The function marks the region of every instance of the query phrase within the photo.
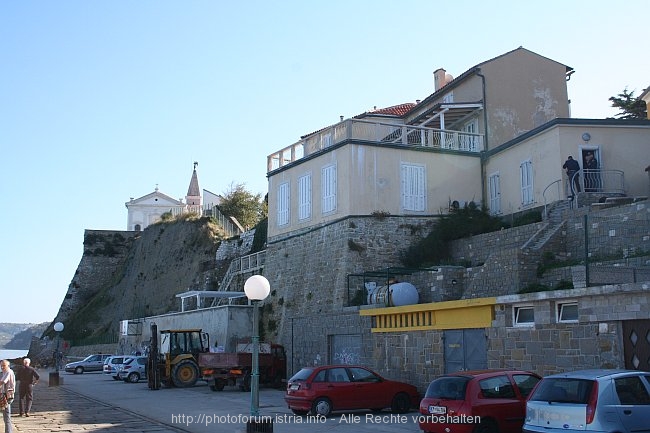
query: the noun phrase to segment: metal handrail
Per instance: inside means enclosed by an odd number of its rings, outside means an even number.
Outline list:
[[[543,191],[544,207],[544,218],[548,217],[547,216],[547,209],[548,201],[547,203],[546,192],[554,185],[558,186],[557,187],[557,195],[559,200],[560,194],[560,185],[562,181],[562,179],[557,179],[549,184]]]
[[[347,119],[343,121],[312,134],[299,141],[276,152],[267,157],[267,172],[271,171],[338,143],[351,139],[413,147],[422,147],[453,150],[474,153],[482,152],[484,145],[484,134],[480,134],[451,130],[446,130],[410,125],[354,119]]]

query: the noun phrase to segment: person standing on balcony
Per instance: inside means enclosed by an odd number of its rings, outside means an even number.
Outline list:
[[[580,182],[579,177],[577,174],[580,169],[578,162],[570,155],[562,167],[566,170],[567,175],[569,179],[569,185],[571,193],[570,197],[572,200],[576,192],[581,192]],[[571,183],[573,180],[573,184]]]

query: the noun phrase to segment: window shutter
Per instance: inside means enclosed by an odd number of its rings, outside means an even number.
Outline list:
[[[322,168],[322,213],[332,212],[336,210],[336,165],[333,165]]]
[[[284,183],[279,185],[278,190],[278,215],[277,213],[278,226],[283,226],[289,224],[289,183]]]
[[[299,199],[298,210],[299,214],[298,216],[299,220],[309,219],[311,216],[312,201],[311,200],[312,195],[311,186],[311,175],[305,175],[300,177],[298,181],[298,191]]]
[[[426,182],[424,166],[406,164],[402,164],[402,206],[404,210],[411,211],[424,211],[426,208]]]

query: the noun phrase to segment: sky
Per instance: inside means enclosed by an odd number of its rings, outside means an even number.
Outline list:
[[[200,188],[222,195],[238,183],[254,194],[267,192],[266,156],[298,141],[300,136],[369,110],[425,99],[433,92],[433,71],[442,67],[455,78],[473,66],[521,46],[576,70],[567,84],[573,118],[608,118],[618,113],[607,99],[627,89],[638,95],[650,85],[647,60],[647,32],[643,20],[650,10],[649,1],[562,1],[528,2],[516,1],[352,0],[220,1],[179,0],[9,1],[0,2],[0,193],[5,198],[0,211],[0,284],[2,288],[0,322],[39,323],[54,320],[82,256],[84,230],[127,230],[127,200],[149,194],[156,188],[175,199],[186,196],[195,160]]]

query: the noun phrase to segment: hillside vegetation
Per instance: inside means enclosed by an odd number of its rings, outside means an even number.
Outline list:
[[[105,278],[106,283],[99,287],[95,286],[97,280],[90,269],[89,278],[82,278],[84,273],[78,269],[57,317],[66,327],[60,336],[74,345],[117,342],[120,321],[176,311],[180,311],[180,300],[176,298],[177,294],[205,283],[204,272],[214,268],[215,254],[218,246],[224,235],[219,227],[211,218],[185,217],[151,225],[130,242],[122,242],[120,255],[106,246],[113,237],[109,236],[101,249],[90,250],[87,244],[79,268],[81,268],[85,258],[94,262],[92,268],[97,268],[97,260],[101,260],[101,253],[106,255],[105,263],[110,263],[110,278]],[[50,327],[45,334],[54,337],[53,331]],[[118,261],[113,260],[117,256],[124,256]]]

